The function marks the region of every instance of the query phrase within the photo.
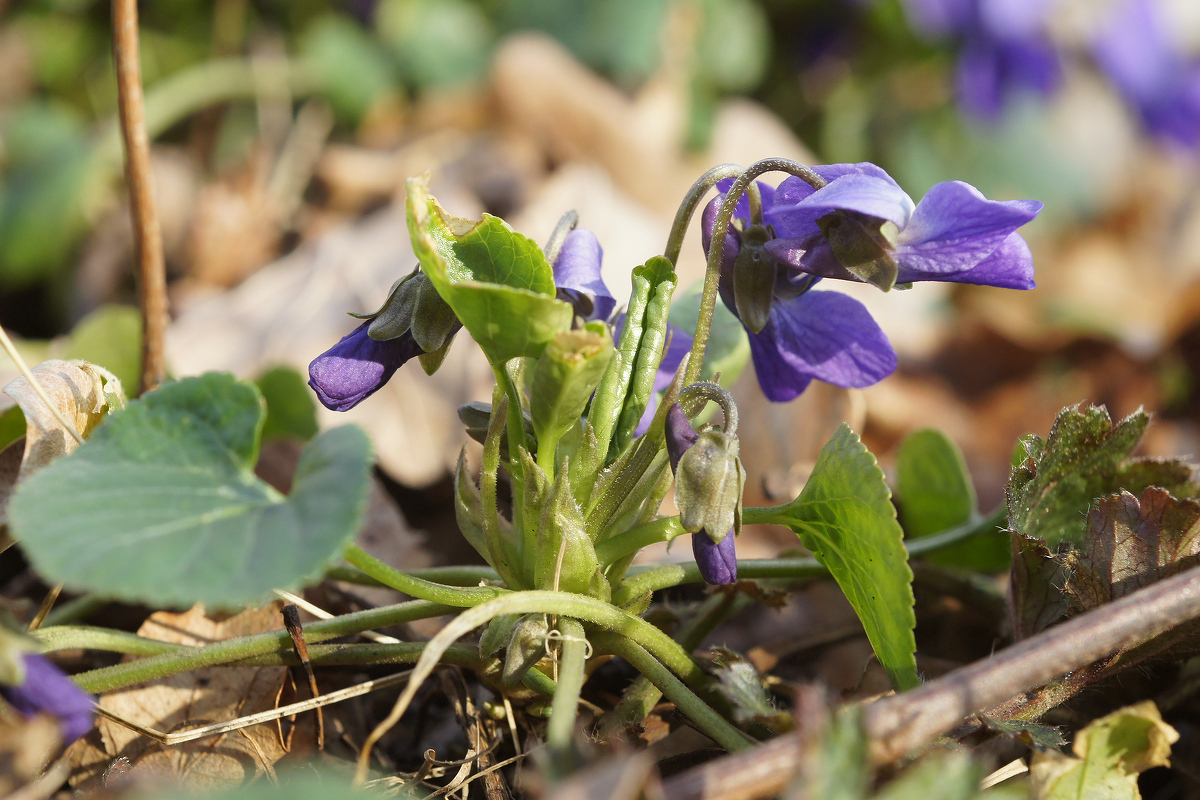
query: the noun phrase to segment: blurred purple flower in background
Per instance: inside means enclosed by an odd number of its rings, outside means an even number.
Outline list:
[[[972,114],[987,119],[996,119],[1003,109],[1006,98],[1015,91],[1031,90],[1046,96],[1056,88],[1061,76],[1059,57],[1046,31],[1046,19],[1050,0],[904,0],[915,29],[931,36],[949,36],[959,39],[962,47],[957,71],[957,89],[960,103]]]
[[[69,744],[84,735],[93,727],[93,698],[75,685],[71,678],[45,657],[34,653],[24,653],[23,658],[25,673],[25,680],[18,686],[0,684],[0,693],[8,703],[25,717],[30,718],[39,713],[46,713],[58,718],[64,744]]]
[[[1200,64],[1186,62],[1179,48],[1168,36],[1168,24],[1151,0],[1127,0],[1116,7],[1100,35],[1092,44],[1096,62],[1124,97],[1137,111],[1147,129],[1154,135],[1190,148],[1200,143]]]

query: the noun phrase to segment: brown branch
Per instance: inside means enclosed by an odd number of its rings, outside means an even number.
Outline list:
[[[1149,586],[1091,612],[1065,622],[980,661],[970,664],[909,692],[884,698],[864,708],[864,723],[871,740],[872,758],[879,763],[890,762],[931,742],[974,714],[998,705],[1016,695],[1033,690],[1054,679],[1160,635],[1185,622],[1200,617],[1200,566]],[[799,750],[799,733],[791,733],[739,754],[727,756],[673,778],[663,786],[667,800],[747,800],[779,793],[794,776]]]
[[[137,0],[112,0],[115,61],[119,104],[119,114],[126,152],[126,172],[138,259],[137,281],[143,325],[142,364],[139,393],[156,388],[165,378],[164,335],[168,317],[163,246],[150,169],[149,141],[145,125],[139,54]]]

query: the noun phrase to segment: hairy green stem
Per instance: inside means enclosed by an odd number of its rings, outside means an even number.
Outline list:
[[[72,677],[80,688],[93,693],[100,693],[206,666],[211,666],[269,653],[292,646],[289,634],[282,627],[278,630],[226,640],[180,652],[165,652],[134,661],[88,671]],[[304,629],[306,641],[311,643],[454,612],[455,608],[422,600],[366,610],[307,624]],[[74,625],[76,632],[73,647],[90,647],[82,633],[88,629]],[[35,637],[45,641],[54,636],[55,628],[43,628],[34,633]],[[97,637],[107,642],[113,639]]]
[[[483,532],[492,563],[503,581],[511,588],[523,587],[519,572],[522,554],[516,553],[517,564],[512,563],[513,556],[504,540],[501,530],[497,497],[497,486],[500,461],[500,445],[506,418],[506,409],[511,408],[513,404],[503,396],[497,397],[495,392],[493,408],[485,438],[481,465],[480,488]],[[516,461],[516,449],[510,449],[511,461]],[[497,368],[496,375],[498,381],[504,371]],[[514,509],[519,507],[520,503],[514,503]]]
[[[782,171],[800,178],[816,188],[822,188],[826,182],[808,167],[788,159],[768,158],[756,162],[738,176],[723,200],[713,227],[707,262],[704,286],[690,360],[685,379],[688,384],[696,382],[700,375],[718,293],[721,267],[724,255],[727,235],[737,203],[757,177],[767,172]]]
[[[626,660],[640,672],[677,706],[698,728],[727,750],[734,752],[751,748],[756,742],[736,728],[692,691],[637,642],[616,635],[601,632],[595,635],[596,643],[605,650]]]
[[[412,569],[403,572],[408,576],[451,586],[475,586],[485,582],[496,582],[501,579],[494,569],[485,565],[462,565],[460,566],[446,566]],[[329,579],[366,586],[382,587],[387,585],[358,569],[342,565],[329,567],[324,576]]]
[[[695,563],[679,563],[647,568],[632,573],[614,594],[613,602],[621,605],[646,593],[684,584],[702,582],[702,577]],[[1006,520],[1006,509],[1003,504],[985,517],[971,521],[936,534],[907,541],[905,545],[910,557],[920,556],[1003,527]],[[751,579],[782,579],[805,580],[826,576],[829,571],[813,558],[779,558],[760,560],[738,560],[738,578]],[[765,523],[786,524],[786,516],[777,508],[750,507],[743,510],[743,524]],[[621,537],[613,537],[612,542],[618,541]]]
[[[583,626],[575,619],[565,618],[558,622],[561,645],[557,686],[554,693],[547,729],[547,742],[551,749],[561,754],[568,752],[573,740],[578,705],[585,676],[586,657],[590,648]]]
[[[710,169],[695,182],[686,194],[677,211],[664,252],[664,257],[676,264],[682,249],[684,239],[691,220],[700,203],[709,190],[722,180],[735,179],[741,174],[743,168],[734,164],[723,164]]]
[[[661,690],[644,675],[634,681],[624,693],[617,706],[604,717],[597,732],[598,738],[603,740],[632,724],[640,724],[663,696]],[[709,596],[701,605],[697,612],[684,621],[675,637],[682,647],[691,653],[730,612],[736,603],[743,599],[750,602],[746,596],[733,593],[717,593]]]
[[[457,587],[444,585],[419,578],[389,566],[353,543],[344,551],[343,556],[350,564],[384,585],[416,598],[449,606],[462,607],[472,607],[509,590],[498,587]]]
[[[606,565],[637,552],[649,545],[669,541],[686,532],[682,527],[677,516],[661,518],[600,541],[596,545],[596,553],[600,563]]]

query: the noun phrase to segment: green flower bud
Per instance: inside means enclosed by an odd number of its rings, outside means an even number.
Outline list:
[[[736,436],[715,428],[707,427],[699,432],[696,442],[680,456],[676,472],[676,503],[680,510],[680,521],[685,530],[694,534],[704,529],[715,543],[721,541],[731,529],[738,533],[741,527],[742,492],[745,480],[745,473],[738,457],[738,441]]]
[[[895,285],[898,274],[898,265],[891,254],[894,250],[899,229],[894,223],[854,211],[839,210],[817,219],[817,225],[829,243],[834,256],[852,275],[885,291],[889,290]]]
[[[538,358],[533,374],[531,393],[531,418],[539,441],[555,447],[560,438],[579,420],[590,398],[603,377],[615,351],[607,326],[602,323],[589,323],[585,328],[558,332]]]

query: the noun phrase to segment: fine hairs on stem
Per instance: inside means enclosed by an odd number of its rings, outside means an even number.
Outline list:
[[[753,184],[756,178],[768,172],[779,171],[799,178],[819,190],[827,182],[810,168],[789,159],[777,158],[767,158],[759,161],[749,167],[736,178],[720,207],[712,232],[706,268],[705,280],[693,345],[691,352],[692,358],[685,377],[685,383],[693,383],[699,378],[716,302],[727,235],[734,211],[741,197]]]
[[[136,0],[112,0],[112,14],[120,122],[126,151],[126,172],[138,260],[137,278],[140,307],[143,323],[142,366],[139,393],[153,389],[162,383],[166,374],[164,339],[168,316],[163,244],[151,175],[149,141],[146,126],[140,67],[137,6]]]

